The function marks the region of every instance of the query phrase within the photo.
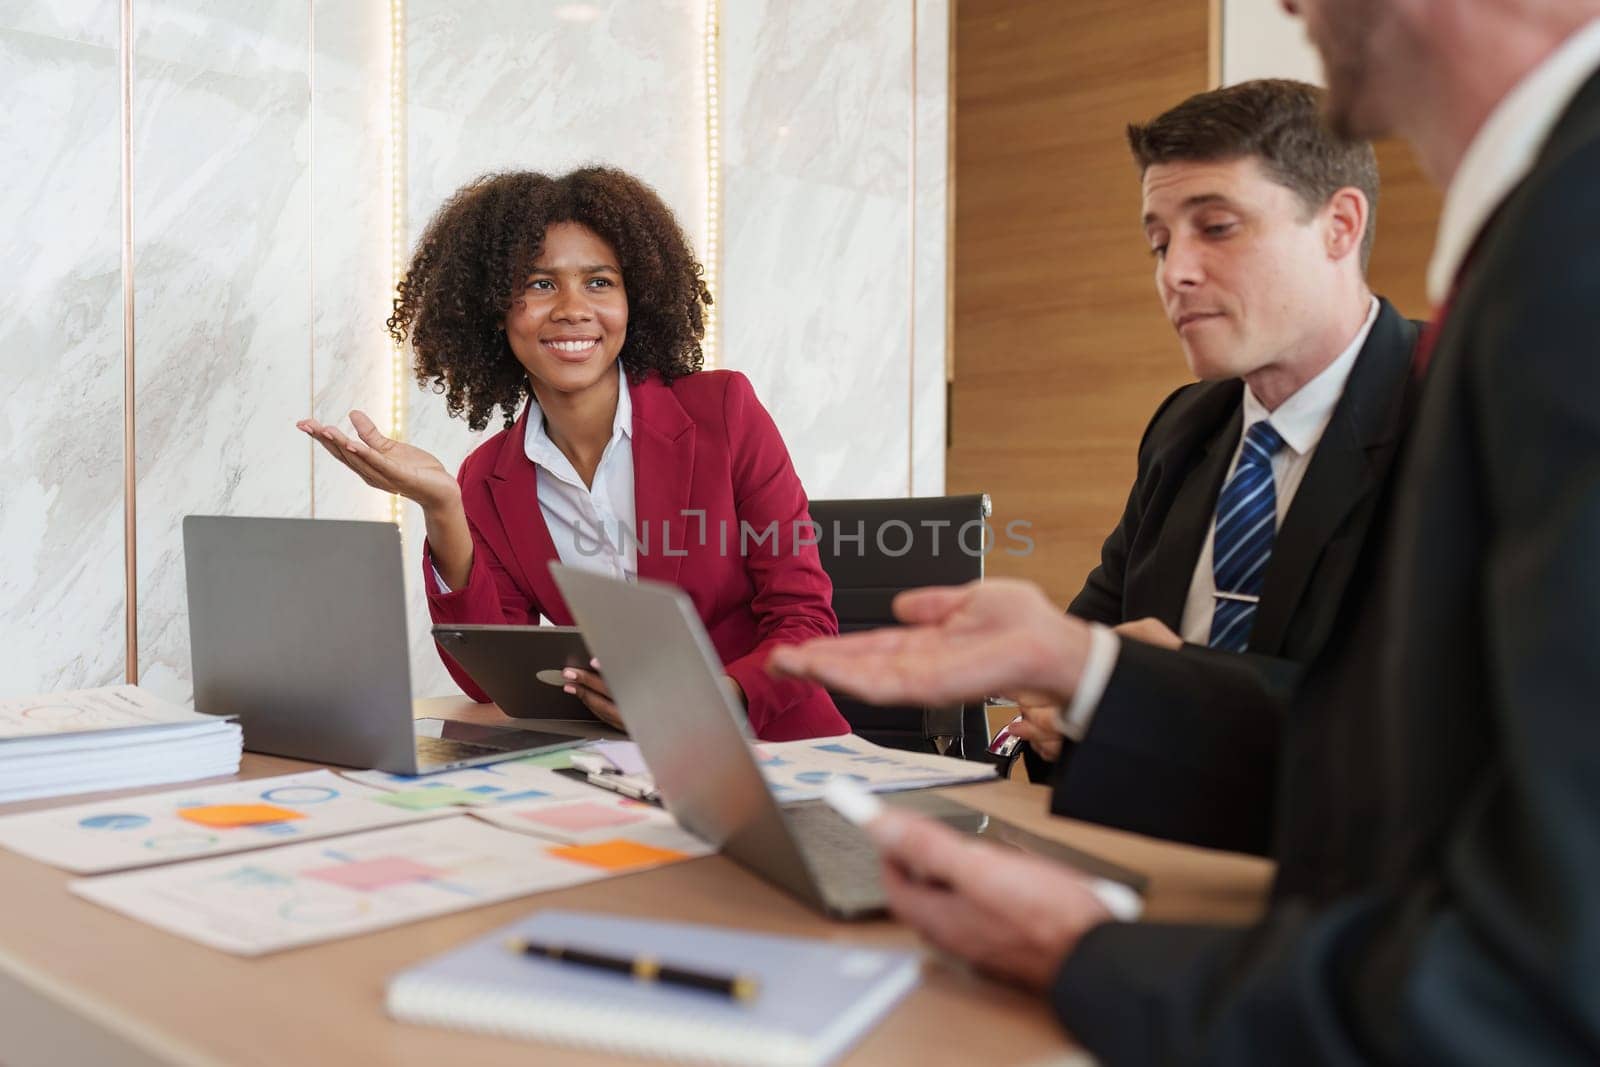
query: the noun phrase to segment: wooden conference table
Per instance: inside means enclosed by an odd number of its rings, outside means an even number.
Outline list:
[[[228,955],[136,922],[67,893],[69,874],[0,850],[0,1062],[9,1067],[43,1064],[221,1064],[502,1065],[598,1063],[606,1059],[588,1051],[539,1046],[392,1022],[381,1009],[385,979],[403,968],[543,907],[565,907],[726,925],[749,930],[894,946],[917,945],[914,933],[889,920],[854,925],[830,922],[720,855],[251,960]],[[1071,1048],[1042,1000],[1002,987],[931,953],[922,984],[845,1059],[859,1064],[1038,1063],[1065,1054]],[[1047,816],[1045,790],[1019,781],[998,781],[943,791],[979,809],[1149,873],[1152,880],[1146,915],[1152,919],[1250,920],[1261,906],[1270,868],[1264,861],[1178,846]],[[417,714],[508,723],[495,707],[447,698],[418,702]],[[305,762],[246,753],[239,779],[305,771]],[[87,796],[2,806],[0,814],[80,802]]]

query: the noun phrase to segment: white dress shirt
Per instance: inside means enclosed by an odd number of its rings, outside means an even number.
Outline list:
[[[1496,104],[1465,153],[1444,199],[1439,232],[1428,272],[1428,296],[1436,306],[1445,303],[1464,259],[1499,204],[1527,175],[1562,113],[1600,65],[1600,18],[1572,35]]]
[[[1271,460],[1276,500],[1276,525],[1280,528],[1345,386],[1356,359],[1371,330],[1380,308],[1374,297],[1365,320],[1354,339],[1336,359],[1282,403],[1276,410],[1269,413],[1248,387],[1243,390],[1243,418],[1241,434],[1226,475],[1231,478],[1237,466],[1246,434],[1256,423],[1270,418],[1271,424],[1285,442]],[[1186,642],[1208,645],[1216,599],[1213,557],[1215,526],[1214,513],[1193,573],[1181,620],[1180,635]]]
[[[1246,434],[1254,424],[1268,418],[1286,444],[1272,457],[1277,523],[1280,527],[1337,405],[1357,358],[1370,333],[1380,309],[1379,301],[1372,297],[1367,316],[1348,346],[1326,367],[1270,413],[1247,386],[1243,391],[1243,420],[1227,476],[1231,477],[1241,455]],[[1077,742],[1085,736],[1116,663],[1121,641],[1108,627],[1093,624],[1088,655],[1072,703],[1062,711],[1060,725],[1065,736]],[[1188,643],[1208,645],[1215,602],[1213,555],[1215,512],[1195,565],[1180,624],[1180,636]]]
[[[591,485],[586,486],[570,461],[549,436],[535,398],[531,398],[524,443],[525,456],[537,467],[537,501],[561,563],[633,582],[637,577],[635,474],[632,450],[632,407],[627,379],[619,360],[617,367],[619,389],[611,436],[596,469]],[[435,568],[434,576],[442,593],[451,592]]]

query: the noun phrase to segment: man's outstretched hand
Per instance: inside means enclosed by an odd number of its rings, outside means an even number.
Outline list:
[[[887,705],[946,706],[1002,695],[1027,704],[1068,704],[1078,683],[1089,644],[1088,625],[1059,611],[1035,584],[1016,580],[995,579],[954,587],[938,587],[905,592],[894,598],[894,613],[904,626],[808,641],[799,645],[777,647],[769,658],[768,669],[776,674],[807,679],[872,703]]]

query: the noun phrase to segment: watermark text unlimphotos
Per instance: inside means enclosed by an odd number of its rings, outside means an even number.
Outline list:
[[[915,553],[933,558],[952,553],[978,558],[999,550],[1014,556],[1031,556],[1036,543],[1028,533],[1033,523],[1023,519],[1008,521],[1001,532],[986,520],[975,519],[958,525],[949,520],[922,519],[915,523],[895,518],[870,524],[864,520],[824,524],[801,518],[786,524],[774,519],[762,526],[746,521],[709,523],[703,509],[684,509],[678,519],[640,520],[637,530],[624,523],[579,521],[574,532],[579,555],[596,556],[623,549],[631,541],[640,556],[686,557],[692,549],[710,549],[723,556],[737,553],[740,557],[798,555],[817,547],[833,557],[877,555],[896,559]]]

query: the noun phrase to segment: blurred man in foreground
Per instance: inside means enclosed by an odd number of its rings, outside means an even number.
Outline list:
[[[1600,1054],[1600,660],[1592,648],[1600,613],[1600,201],[1600,3],[1595,0],[1292,0],[1326,62],[1335,125],[1358,136],[1402,132],[1448,193],[1429,284],[1440,309],[1418,355],[1424,395],[1407,443],[1388,528],[1362,557],[1365,580],[1287,710],[1279,831],[1318,845],[1295,862],[1324,874],[1304,894],[1282,889],[1262,922],[1247,928],[1114,923],[1068,872],[985,849],[900,815],[877,820],[894,907],[935,942],[997,973],[1049,991],[1063,1024],[1106,1062],[1597,1062]],[[774,656],[773,667],[891,703],[937,702],[1001,691],[1047,700],[1071,700],[1088,650],[1087,629],[1016,582],[908,595],[898,606],[910,629],[810,643]],[[1341,755],[1301,749],[1309,735]]]

